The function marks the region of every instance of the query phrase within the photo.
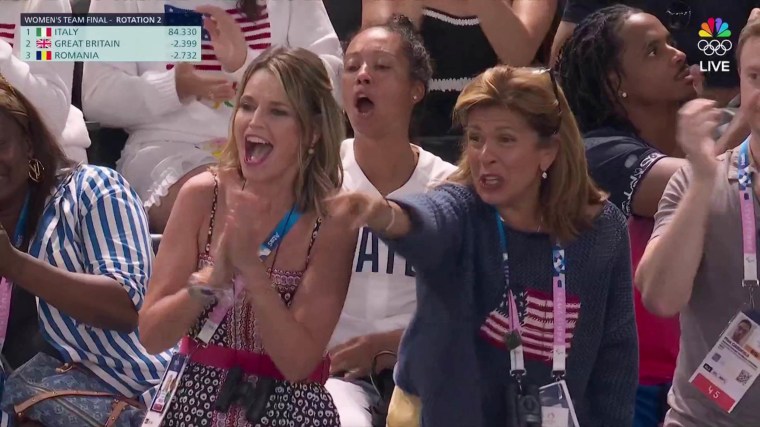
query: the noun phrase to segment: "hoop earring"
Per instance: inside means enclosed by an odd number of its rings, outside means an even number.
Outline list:
[[[35,158],[29,159],[29,170],[28,175],[31,180],[36,183],[40,182],[42,178],[42,174],[44,171],[44,167],[40,161]]]

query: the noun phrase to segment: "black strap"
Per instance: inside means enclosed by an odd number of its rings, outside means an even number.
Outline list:
[[[218,197],[218,181],[217,174],[213,173],[214,184],[213,195],[213,199],[211,208],[211,212],[207,237],[204,253],[207,257],[210,256],[211,245],[213,234]]]
[[[389,351],[381,351],[373,356],[369,378],[369,381],[379,396],[378,400],[370,409],[373,427],[385,427],[391,398],[395,385],[393,378],[393,369],[386,369],[377,373],[377,362],[380,356],[390,356],[397,357],[396,353]]]

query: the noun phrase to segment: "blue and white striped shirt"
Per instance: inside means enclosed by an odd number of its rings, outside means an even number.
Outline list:
[[[73,272],[108,276],[117,281],[128,294],[137,310],[141,308],[151,272],[153,255],[147,219],[139,198],[122,176],[110,169],[92,166],[80,166],[61,182],[45,207],[29,250],[30,255],[63,269]],[[117,392],[127,397],[140,398],[149,403],[170,358],[170,351],[154,356],[149,355],[139,342],[137,330],[127,334],[86,325],[62,313],[53,306],[38,298],[37,302],[40,323],[45,337],[67,362],[80,362]]]

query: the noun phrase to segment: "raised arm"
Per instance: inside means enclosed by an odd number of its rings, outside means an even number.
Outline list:
[[[422,2],[417,0],[362,0],[362,27],[386,23],[394,14],[406,15],[418,28],[422,17]]]
[[[589,387],[590,402],[594,410],[597,424],[607,426],[623,426],[631,425],[638,377],[638,354],[637,333],[635,324],[633,295],[631,291],[631,280],[632,276],[629,240],[625,224],[621,218],[618,244],[614,251],[613,266],[605,316],[602,341],[594,366]]]
[[[655,218],[655,229],[643,255],[635,276],[635,283],[642,295],[642,300],[647,309],[654,314],[663,317],[671,317],[677,314],[688,302],[691,296],[694,281],[701,259],[704,247],[704,238],[715,179],[708,174],[694,175],[689,168],[684,168],[674,175],[666,190],[660,203],[660,209]]]
[[[181,189],[163,235],[150,285],[139,318],[140,341],[149,353],[156,354],[172,347],[190,330],[203,311],[204,305],[190,295],[188,291],[188,283],[190,276],[197,270],[198,252],[198,235],[201,228],[209,226],[203,223],[204,213],[210,212],[213,193],[213,177],[209,174],[201,174],[189,180]]]
[[[139,199],[122,178],[113,171],[93,167],[84,174],[79,174],[71,179],[80,179],[78,201],[78,224],[70,233],[77,233],[77,242],[70,243],[82,253],[67,249],[51,254],[50,263],[20,252],[14,252],[15,260],[9,264],[13,267],[8,276],[12,281],[67,315],[86,325],[126,333],[134,331],[137,325],[137,311],[142,303],[146,285],[151,272],[152,256],[147,220]],[[72,271],[78,262],[81,262],[81,272]]]
[[[59,140],[66,125],[71,103],[71,92],[74,62],[59,62],[25,61],[32,58],[21,58],[22,31],[30,31],[27,26],[22,28],[19,24],[16,28],[14,47],[0,39],[0,73],[6,80],[31,101],[34,106],[40,111],[47,127],[54,136]],[[26,11],[30,13],[70,13],[71,9],[68,0],[38,0],[30,1]]]
[[[272,26],[286,26],[287,32],[286,42],[288,47],[306,49],[318,55],[323,61],[333,84],[336,99],[342,99],[336,92],[340,86],[340,73],[342,69],[342,52],[339,40],[333,28],[324,5],[321,1],[297,2],[278,2],[269,6],[273,8],[281,8],[285,10],[270,11],[270,17],[280,17],[288,20],[272,22]],[[259,56],[260,52],[249,47],[242,32],[235,21],[221,8],[213,6],[201,6],[196,10],[211,17],[206,23],[218,57],[228,75],[235,81],[240,81],[249,65]]]
[[[333,91],[338,101],[342,99],[338,92],[341,86],[340,78],[343,67],[343,57],[341,45],[322,1],[310,1],[300,3],[296,6],[291,2],[291,15],[288,36],[288,46],[307,49],[320,56],[324,63],[333,85]]]
[[[572,34],[578,23],[582,21],[587,16],[597,10],[610,5],[610,0],[565,0],[564,7],[560,23],[555,34],[551,50],[550,64],[550,68],[553,68],[565,42]]]
[[[679,140],[689,159],[690,167],[680,170],[671,180],[661,200],[659,210],[655,218],[655,227],[650,241],[646,248],[636,273],[635,284],[641,292],[644,305],[654,314],[665,317],[670,317],[678,313],[689,301],[704,248],[704,237],[709,215],[710,204],[719,162],[714,156],[714,141],[712,137],[720,112],[712,107],[713,103],[703,100],[689,102],[682,110],[679,125]]]
[[[176,83],[175,69],[167,70],[164,63],[109,62],[86,62],[83,68],[82,93],[82,102],[85,115],[88,119],[99,121],[103,126],[122,127],[130,127],[153,122],[162,115],[179,110],[182,106]],[[145,12],[138,7],[139,0],[99,0],[91,2],[89,13],[136,13]]]
[[[557,0],[470,0],[473,10],[478,17],[482,29],[494,50],[502,63],[518,66],[526,66],[531,64],[542,42],[549,31],[557,10]]]

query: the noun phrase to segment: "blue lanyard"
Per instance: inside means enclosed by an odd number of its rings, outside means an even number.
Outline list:
[[[502,254],[502,266],[504,274],[504,278],[506,291],[510,291],[510,281],[508,257],[508,248],[506,234],[506,230],[502,219],[499,213],[496,211],[496,221],[499,228],[499,237],[500,247]],[[560,245],[554,244],[552,252],[553,276],[558,276],[565,273],[565,264],[564,250]]]
[[[565,277],[566,265],[564,250],[559,244],[553,244],[552,259],[553,272],[552,276],[553,288],[553,320],[554,324],[553,337],[553,356],[552,371],[556,378],[561,378],[564,374],[566,367],[566,332],[567,328],[566,295],[566,281]],[[510,349],[511,372],[513,376],[519,376],[524,374],[525,370],[521,337],[521,321],[514,294],[510,288],[509,262],[506,229],[499,213],[495,212],[498,227],[505,286],[504,297],[500,304],[504,304],[509,315],[510,333],[505,338],[505,342]]]
[[[302,215],[295,207],[292,207],[287,214],[283,217],[267,239],[260,245],[259,252],[259,257],[262,262],[277,248],[283,239]]]
[[[24,232],[26,227],[30,205],[31,191],[27,191],[25,198],[18,221],[17,222],[15,231],[12,243],[17,249],[21,247],[24,239]]]
[[[739,155],[737,169],[737,176],[740,192],[752,188],[752,178],[749,169],[750,163],[749,142],[749,138],[739,146]]]

